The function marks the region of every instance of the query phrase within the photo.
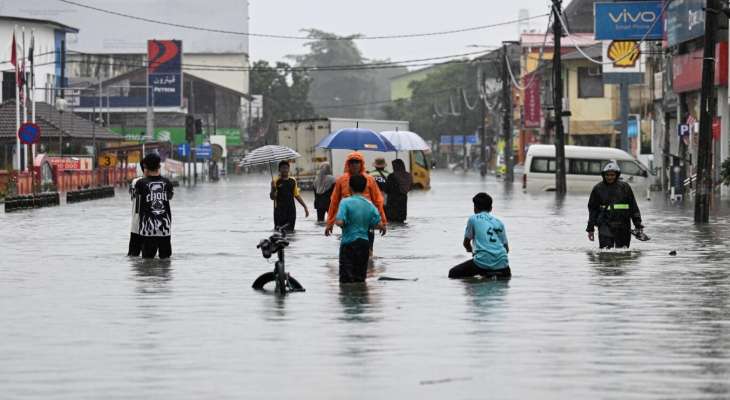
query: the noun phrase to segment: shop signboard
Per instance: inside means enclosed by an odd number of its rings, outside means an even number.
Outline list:
[[[705,12],[706,0],[671,0],[667,6],[666,13],[666,35],[669,46],[674,46],[703,36],[705,27]]]
[[[663,6],[661,1],[625,1],[623,2],[598,2],[594,4],[595,39],[600,40],[663,40],[663,29],[662,12]]]
[[[702,82],[702,65],[703,59],[702,55],[703,51],[701,48],[692,52],[675,56],[672,58],[672,86],[675,93],[682,93],[699,90]],[[715,54],[715,86],[727,86],[728,82],[728,42],[721,42],[717,44]]]

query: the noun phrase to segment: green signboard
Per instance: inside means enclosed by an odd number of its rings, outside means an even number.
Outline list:
[[[154,141],[169,141],[175,145],[185,143],[185,128],[179,127],[159,127],[154,130]],[[110,127],[112,131],[122,136],[129,141],[140,141],[144,133],[144,128],[132,128]],[[240,129],[236,128],[218,128],[217,134],[226,136],[226,141],[227,145],[234,146],[241,144]],[[196,144],[202,144],[205,134],[200,135],[196,135]]]

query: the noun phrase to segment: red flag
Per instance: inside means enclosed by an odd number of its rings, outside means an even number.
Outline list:
[[[23,74],[18,67],[17,52],[17,46],[16,42],[15,33],[13,33],[12,44],[11,54],[11,58],[10,63],[15,67],[16,83],[17,87],[20,88],[24,85],[24,79]],[[23,68],[24,70],[24,65]]]
[[[11,56],[11,61],[10,61],[13,66],[16,67],[16,73],[17,71],[17,57],[16,42],[15,33],[13,33],[12,41]]]

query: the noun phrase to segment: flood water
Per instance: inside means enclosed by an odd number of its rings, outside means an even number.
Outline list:
[[[558,203],[553,195],[529,195],[490,179],[440,172],[433,177],[433,190],[411,194],[408,225],[392,227],[386,237],[377,239],[374,267],[366,286],[340,287],[337,274],[338,239],[324,237],[314,218],[304,219],[302,209],[287,257],[287,268],[308,290],[282,298],[250,289],[255,277],[273,268],[254,246],[270,233],[273,223],[266,176],[253,176],[177,190],[173,203],[173,257],[168,262],[126,258],[131,202],[122,190],[113,198],[0,216],[0,397],[10,399],[233,399],[250,398],[355,399],[400,398],[404,399],[565,398],[620,399],[721,399],[730,397],[730,278],[728,213],[720,213],[708,227],[693,226],[691,205],[684,209],[657,199],[639,202],[651,242],[634,242],[630,252],[600,252],[585,238],[586,196],[570,196]],[[461,246],[464,224],[472,211],[471,196],[485,190],[495,197],[494,213],[506,223],[513,277],[509,282],[447,280],[448,268],[468,258]],[[419,279],[415,281],[377,281],[382,276]],[[311,208],[311,193],[304,194]]]

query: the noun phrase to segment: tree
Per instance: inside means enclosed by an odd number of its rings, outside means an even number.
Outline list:
[[[479,99],[477,91],[477,67],[467,63],[452,63],[438,66],[424,80],[411,82],[409,86],[412,91],[410,99],[399,100],[383,108],[387,119],[398,119],[410,121],[410,129],[427,138],[437,141],[440,135],[470,135],[475,133],[481,124],[481,117],[478,106]],[[470,107],[477,106],[473,111],[465,107],[462,90],[466,90],[466,97]]]
[[[289,64],[280,62],[273,67],[266,61],[261,60],[254,63],[250,76],[250,93],[263,95],[263,118],[253,127],[256,132],[265,132],[267,140],[271,142],[276,136],[276,121],[287,119],[298,119],[311,118],[315,116],[314,110],[307,98],[310,90],[311,79],[306,72],[293,69]]]
[[[312,82],[308,98],[320,116],[331,117],[382,118],[383,114],[379,103],[388,100],[390,91],[389,78],[408,71],[404,68],[374,68],[358,66],[373,62],[364,58],[354,41],[360,35],[340,36],[315,29],[304,30],[312,40],[303,45],[309,48],[308,54],[290,56],[299,67],[328,67],[349,66],[341,69],[331,69],[309,72]]]

